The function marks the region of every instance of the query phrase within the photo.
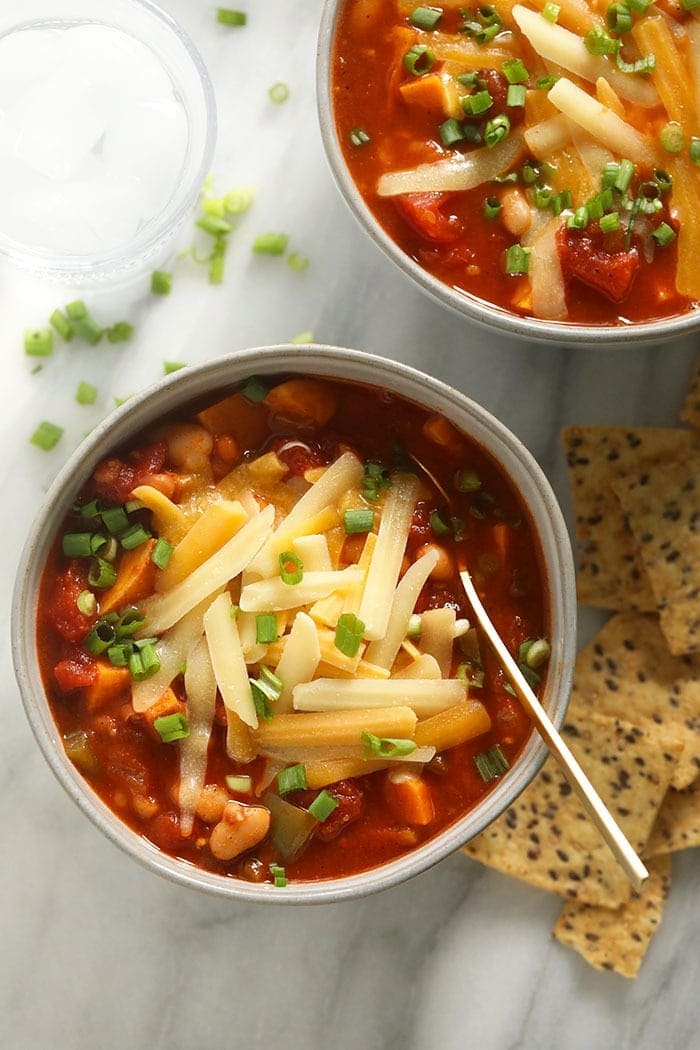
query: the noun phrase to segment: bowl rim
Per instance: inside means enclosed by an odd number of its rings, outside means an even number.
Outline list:
[[[218,132],[218,116],[214,87],[202,54],[190,36],[172,16],[152,0],[120,0],[125,5],[140,9],[172,35],[178,42],[187,56],[197,76],[206,123],[200,159],[184,193],[176,187],[170,201],[179,201],[176,206],[160,212],[146,227],[146,232],[137,233],[130,242],[114,249],[89,255],[73,253],[58,257],[53,251],[24,244],[0,233],[0,255],[17,266],[47,278],[83,284],[123,278],[155,256],[181,225],[198,198],[204,179],[210,169]],[[48,24],[61,18],[59,11],[53,19],[28,17],[23,14],[17,16],[17,21],[2,36],[40,24]],[[100,24],[107,14],[92,19]]]
[[[377,247],[427,294],[455,312],[486,328],[523,340],[537,340],[561,345],[584,344],[597,349],[620,345],[631,346],[653,342],[659,343],[691,333],[700,327],[700,309],[654,321],[613,326],[580,325],[569,322],[559,322],[519,316],[470,293],[457,291],[425,270],[398,246],[376,219],[360,193],[346,163],[335,123],[332,100],[333,48],[336,26],[341,10],[349,0],[324,0],[317,41],[316,70],[317,111],[325,154],[335,182],[345,203]]]
[[[32,524],[19,563],[12,602],[11,645],[15,673],[27,719],[47,763],[72,800],[110,840],[145,867],[177,883],[231,899],[286,904],[337,902],[389,888],[426,870],[476,836],[516,799],[536,774],[548,754],[544,743],[534,731],[510,773],[480,804],[422,846],[389,863],[345,878],[290,884],[283,890],[210,873],[167,855],[126,825],[92,790],[66,756],[41,682],[35,645],[37,588],[55,530],[98,461],[158,418],[182,404],[208,394],[224,394],[251,374],[299,373],[358,380],[388,389],[444,414],[492,456],[529,504],[533,530],[538,537],[549,600],[553,673],[549,676],[542,700],[557,727],[563,723],[569,701],[576,647],[576,600],[572,551],[564,519],[548,480],[530,452],[508,428],[478,404],[450,386],[407,365],[348,348],[306,344],[283,344],[239,351],[196,366],[190,366],[160,380],[111,413],[76,450],[54,480]]]

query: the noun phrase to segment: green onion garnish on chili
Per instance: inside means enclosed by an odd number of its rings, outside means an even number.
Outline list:
[[[63,535],[62,540],[62,552],[65,556],[70,558],[81,557],[91,557],[93,553],[92,544],[92,533],[82,532],[84,533],[68,533]]]
[[[280,796],[299,790],[303,790],[307,788],[306,770],[304,764],[299,764],[285,768],[277,774],[277,785]]]
[[[509,84],[513,85],[526,83],[529,77],[528,71],[520,57],[503,63],[501,70]]]
[[[91,587],[102,589],[108,589],[116,582],[117,572],[113,565],[102,558],[97,557],[91,564],[88,574],[88,581]]]
[[[240,389],[240,393],[249,401],[256,404],[262,402],[269,392],[269,387],[265,381],[261,378],[256,376],[252,376],[244,382]]]
[[[280,81],[271,86],[268,91],[268,95],[271,101],[277,104],[283,104],[289,97],[290,91],[288,85],[285,83]]]
[[[88,315],[88,311],[86,305],[81,299],[77,301],[74,301],[66,305],[65,310],[67,316],[69,320],[74,322],[86,319]]]
[[[301,582],[303,578],[303,563],[297,554],[291,551],[285,551],[280,554],[278,560],[280,577],[285,584],[292,586]]]
[[[352,145],[358,147],[370,142],[371,138],[364,129],[360,127],[356,127],[349,132],[349,138]]]
[[[678,122],[672,121],[666,124],[661,130],[659,134],[659,140],[662,147],[666,152],[673,153],[678,153],[682,151],[685,145],[685,138],[682,126]]]
[[[510,275],[523,275],[528,273],[529,269],[529,249],[525,248],[518,244],[509,247],[506,253],[505,266],[506,273]]]
[[[86,649],[94,655],[100,655],[109,649],[117,640],[117,631],[116,626],[105,619],[102,619],[97,622],[88,635],[84,643]]]
[[[500,114],[487,122],[484,132],[484,140],[487,148],[492,149],[506,138],[510,132],[511,127],[509,118],[504,114]]]
[[[435,63],[435,56],[433,52],[427,45],[421,44],[416,44],[409,49],[405,54],[403,60],[403,66],[406,71],[414,76],[419,77],[423,76],[430,72]]]
[[[481,777],[484,782],[489,782],[506,772],[511,767],[499,744],[495,746],[484,752],[477,754],[474,758],[474,762]]]
[[[430,30],[435,29],[442,17],[443,13],[443,9],[439,7],[418,6],[410,13],[408,21],[417,28],[425,30]]]
[[[338,801],[328,790],[324,789],[317,796],[308,808],[308,812],[319,822],[325,822],[331,814],[339,805]]]
[[[374,512],[368,508],[345,510],[343,518],[344,528],[346,535],[359,534],[363,534],[372,531],[374,524]]]
[[[501,201],[495,197],[488,197],[484,199],[483,206],[483,213],[486,219],[493,220],[497,218],[500,214],[502,207]]]
[[[159,717],[154,720],[154,728],[161,738],[163,743],[170,743],[188,737],[190,732],[187,719],[184,714],[178,713],[167,715]]]
[[[560,6],[548,0],[541,12],[543,18],[552,24],[557,23],[560,11]]]
[[[172,555],[174,548],[164,537],[159,537],[151,554],[151,560],[158,568],[162,570],[166,568]]]
[[[413,740],[397,738],[381,738],[366,730],[361,733],[361,741],[368,755],[379,758],[395,758],[407,756],[413,752],[417,746]]]
[[[334,644],[337,649],[349,658],[354,658],[357,654],[361,644],[365,629],[365,623],[352,613],[345,613],[340,616],[337,623]]]
[[[277,620],[275,614],[271,613],[256,614],[255,622],[256,628],[256,642],[259,644],[270,644],[276,641],[278,637]]]
[[[273,879],[274,886],[278,888],[283,888],[287,886],[288,882],[284,867],[274,863],[269,864],[270,873]]]
[[[456,143],[465,139],[465,134],[462,126],[455,118],[449,118],[440,125],[439,130],[440,137],[442,142],[446,147],[450,147]]]
[[[465,113],[472,116],[478,116],[488,111],[493,104],[493,99],[489,91],[484,89],[462,99],[462,107]]]
[[[113,344],[129,341],[133,335],[134,329],[133,325],[125,321],[121,321],[109,326],[106,330],[107,341]]]
[[[165,375],[169,375],[186,367],[186,362],[174,361],[163,361],[163,371]]]
[[[89,617],[94,615],[97,610],[97,601],[95,595],[88,589],[81,591],[76,600],[76,605],[79,611],[84,615]]]
[[[667,222],[663,222],[652,232],[652,236],[658,245],[664,247],[671,243],[677,236],[675,231]]]

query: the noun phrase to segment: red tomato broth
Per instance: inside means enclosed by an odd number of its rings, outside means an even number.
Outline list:
[[[409,25],[392,3],[381,4],[365,17],[361,0],[346,0],[340,11],[333,46],[332,97],[337,130],[345,162],[365,203],[390,238],[417,264],[451,288],[522,316],[534,316],[528,304],[528,278],[505,273],[504,256],[509,247],[519,240],[500,222],[486,219],[482,209],[487,195],[501,199],[510,186],[490,183],[471,190],[382,197],[375,191],[378,180],[385,172],[410,168],[454,155],[454,148],[443,147],[438,130],[446,114],[404,104],[397,87],[413,80],[402,68],[403,55],[417,34],[402,40],[400,27]],[[589,284],[590,264],[578,268],[563,255],[568,322],[596,325],[616,325],[671,317],[699,307],[676,291],[677,241],[655,251],[652,264],[641,256],[629,291],[616,303],[600,291],[609,287],[605,271],[619,265],[614,255]],[[441,32],[457,33],[461,18],[459,9],[445,8],[439,27]],[[570,253],[577,259],[586,259],[588,246],[578,230],[567,230],[568,240],[582,240]],[[650,126],[661,127],[668,118],[661,107],[643,113]],[[352,145],[349,133],[358,126],[367,132],[371,141],[360,146]],[[513,129],[520,120],[522,110],[508,109]],[[653,224],[663,219],[677,228],[665,207]],[[495,97],[489,117],[505,110]],[[419,39],[430,47],[430,31],[419,34]],[[600,235],[597,222],[590,222],[587,232]],[[422,202],[420,198],[434,196],[433,202]],[[486,68],[481,72],[487,77],[494,73]],[[442,63],[438,61],[431,72],[438,71]]]
[[[177,797],[179,757],[177,745],[163,744],[144,716],[132,711],[129,688],[96,710],[88,711],[81,683],[88,680],[90,659],[72,634],[64,638],[56,629],[56,611],[51,599],[58,578],[75,576],[75,564],[63,556],[58,537],[43,576],[39,604],[37,644],[43,677],[53,716],[63,737],[82,730],[100,767],[99,774],[83,774],[96,793],[126,824],[167,853],[218,874],[270,882],[269,863],[282,863],[290,880],[314,880],[352,875],[397,858],[433,838],[477,804],[499,781],[483,782],[473,761],[475,755],[499,743],[512,766],[529,737],[532,727],[516,699],[506,691],[502,672],[482,641],[481,652],[487,678],[482,689],[470,690],[470,696],[483,701],[493,721],[491,731],[441,754],[438,772],[429,766],[424,771],[434,802],[435,818],[427,828],[403,825],[387,805],[383,790],[385,771],[352,780],[363,796],[361,817],[344,826],[336,837],[323,842],[320,831],[296,859],[280,861],[270,840],[228,863],[217,860],[206,848],[211,827],[196,816],[191,837],[180,836]],[[244,457],[251,458],[290,439],[294,473],[331,460],[350,446],[362,457],[389,463],[396,460],[396,441],[432,473],[453,499],[453,512],[464,515],[466,540],[432,536],[425,524],[426,508],[418,506],[407,549],[411,560],[426,541],[434,540],[450,551],[457,567],[469,551],[477,586],[498,629],[514,653],[525,639],[549,634],[546,592],[538,544],[523,500],[487,452],[450,426],[440,434],[452,447],[436,446],[422,431],[431,414],[401,397],[364,385],[334,382],[325,384],[338,394],[338,408],[330,424],[319,430],[271,419],[264,405],[255,406],[265,425],[265,436],[254,447],[240,446]],[[233,762],[226,754],[223,710],[220,699],[209,745],[206,784],[224,785],[227,774],[245,773],[260,781],[265,763],[261,757],[246,765]],[[456,572],[446,581],[427,581],[415,610],[451,605],[463,616],[467,606]],[[478,493],[460,493],[453,490],[456,469],[475,470],[493,502],[484,502]],[[161,435],[162,422],[130,446],[137,454]],[[505,561],[499,560],[497,527],[505,522],[510,540]],[[67,662],[72,670],[62,682],[79,687],[62,692],[56,680],[55,666]],[[444,507],[444,498],[430,485],[435,497],[424,502],[432,509]],[[171,464],[159,457],[153,473],[172,470]],[[172,686],[179,698],[185,700],[181,675]],[[94,477],[85,487],[83,497],[92,499],[95,489]],[[256,803],[256,798],[230,794],[243,803]],[[482,507],[477,518],[468,512],[475,504]],[[453,653],[453,674],[460,656]],[[192,419],[188,409],[178,419]],[[145,522],[149,512],[138,512]]]

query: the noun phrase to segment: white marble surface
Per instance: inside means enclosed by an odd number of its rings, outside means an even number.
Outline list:
[[[48,772],[26,724],[13,678],[6,630],[1,643],[3,706],[0,740],[0,1044],[10,1050],[88,1050],[286,1047],[308,1050],[426,1050],[430,1048],[680,1050],[700,1045],[698,851],[674,859],[674,885],[665,919],[637,983],[597,973],[548,937],[559,902],[456,855],[409,884],[369,900],[315,909],[261,908],[213,900],[171,885],[133,865],[82,817]],[[517,344],[474,330],[411,288],[366,239],[339,199],[322,156],[314,109],[313,67],[319,0],[239,0],[251,12],[248,29],[228,32],[214,25],[213,5],[203,0],[169,0],[165,5],[195,37],[213,74],[220,108],[220,140],[214,171],[222,188],[250,181],[260,186],[258,201],[235,235],[227,283],[211,289],[200,274],[182,269],[172,298],[156,302],[143,295],[127,312],[138,320],[138,337],[123,349],[64,349],[33,377],[20,349],[23,327],[39,322],[64,294],[3,272],[0,278],[4,394],[0,468],[3,514],[1,618],[7,622],[13,574],[24,534],[49,481],[85,431],[120,397],[158,377],[163,358],[199,361],[239,347],[279,342],[310,328],[318,340],[359,347],[415,364],[467,391],[508,423],[538,457],[568,510],[568,496],[558,432],[564,422],[616,422],[673,426],[697,348],[689,340],[660,348],[597,352]],[[313,261],[307,273],[293,273],[280,260],[250,256],[252,236],[279,228]],[[49,456],[26,443],[42,417],[67,424],[66,436]],[[72,393],[82,377],[98,384],[102,394],[94,409],[75,406]],[[279,108],[268,102],[267,88],[279,78],[291,84],[291,99]],[[589,634],[595,617],[587,616],[581,628]]]

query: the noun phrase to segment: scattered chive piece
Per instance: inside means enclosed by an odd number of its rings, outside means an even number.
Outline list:
[[[525,104],[527,92],[526,86],[521,84],[519,85],[508,85],[506,104],[510,107],[523,107]]]
[[[513,85],[525,83],[529,77],[529,72],[520,58],[516,58],[505,62],[502,67],[502,72],[509,84]]]
[[[257,681],[253,679],[249,679],[249,683],[253,699],[256,712],[259,718],[265,721],[270,721],[274,714],[271,702],[260,687]]]
[[[373,502],[377,501],[382,490],[391,487],[392,483],[388,476],[385,468],[379,463],[372,461],[365,462],[365,471],[361,481],[361,488],[363,496],[368,500]]]
[[[76,600],[76,605],[81,614],[89,617],[94,615],[97,609],[97,603],[95,595],[91,591],[86,589],[81,592]]]
[[[172,361],[163,361],[163,370],[165,375],[169,375],[186,367],[186,362]]]
[[[307,786],[306,772],[304,764],[298,764],[281,770],[277,775],[277,783],[280,796],[299,790],[304,790]]]
[[[451,530],[449,525],[444,520],[438,511],[432,511],[429,516],[429,522],[432,529],[436,536],[444,536],[449,534]]]
[[[514,244],[508,248],[506,254],[505,269],[507,274],[512,275],[520,275],[527,274],[529,269],[529,249],[523,247],[519,244]]]
[[[95,587],[99,589],[107,589],[113,585],[116,580],[117,575],[116,570],[112,564],[102,558],[96,557],[91,565],[88,574],[88,582],[91,587]]]
[[[463,141],[465,137],[464,131],[461,124],[455,118],[449,118],[442,123],[439,128],[439,133],[443,144],[447,147],[455,144],[456,142]]]
[[[696,165],[700,165],[700,138],[696,137],[692,137],[690,143],[689,152],[691,161]]]
[[[225,203],[223,198],[210,198],[202,201],[201,204],[202,210],[205,215],[213,215],[221,218],[225,218],[226,208]]]
[[[269,88],[268,94],[271,101],[277,104],[283,104],[289,97],[290,92],[287,84],[283,82],[277,82]]]
[[[506,772],[510,768],[509,763],[500,746],[496,745],[488,750],[474,756],[474,761],[481,777],[484,782],[489,782]]]
[[[584,206],[577,208],[575,212],[567,218],[566,224],[567,228],[570,228],[582,230],[587,227],[589,220],[589,215],[587,207]]]
[[[493,220],[497,218],[501,212],[502,206],[501,201],[495,197],[488,197],[484,199],[483,206],[483,213],[486,219]]]
[[[618,212],[613,212],[609,214],[603,215],[599,221],[599,225],[602,232],[607,233],[614,232],[620,228],[620,218]]]
[[[353,509],[344,511],[344,530],[347,535],[367,533],[372,530],[374,523],[374,512],[368,508],[363,509]]]
[[[161,570],[166,568],[168,564],[174,549],[173,545],[168,542],[164,537],[159,537],[151,554],[151,561]]]
[[[403,58],[403,65],[406,71],[414,76],[419,77],[426,75],[433,67],[435,63],[435,56],[432,50],[426,44],[416,44],[409,49],[405,54]]]
[[[479,76],[476,71],[470,71],[458,75],[456,78],[459,83],[464,86],[471,87],[475,87]]]
[[[33,375],[37,374],[43,370],[43,365],[41,364],[37,364],[30,370],[30,374]]]
[[[631,9],[626,3],[614,2],[608,7],[606,13],[606,23],[609,29],[619,35],[629,32],[632,27],[633,22]]]
[[[426,30],[431,30],[436,27],[443,15],[443,9],[438,7],[420,6],[414,9],[409,16],[409,21],[414,27]]]
[[[613,185],[620,193],[625,193],[628,189],[633,175],[635,171],[635,166],[629,159],[623,158],[619,164],[617,173]]]
[[[542,637],[538,639],[528,639],[520,645],[518,655],[518,660],[520,664],[524,664],[531,669],[535,670],[541,666],[548,660],[551,653],[551,647],[548,641]]]
[[[458,491],[463,492],[472,492],[481,489],[481,480],[475,471],[468,469],[461,469],[457,474],[455,481]]]
[[[271,613],[257,614],[255,619],[256,631],[256,642],[259,644],[267,644],[274,643],[278,637],[278,633],[276,616]]]
[[[284,583],[291,586],[300,583],[303,578],[303,562],[293,551],[285,551],[279,555],[278,560],[280,577]]]
[[[118,409],[120,407],[128,401],[133,394],[128,394],[123,397],[114,396],[114,401],[115,405]]]
[[[363,128],[358,127],[351,130],[349,134],[350,143],[356,147],[361,146],[371,141],[371,138]]]
[[[691,11],[700,6],[700,0],[681,0],[681,7],[686,11]]]
[[[86,319],[88,315],[87,308],[83,300],[78,300],[70,303],[64,308],[67,316],[70,321],[78,321]]]
[[[232,224],[222,218],[212,215],[205,215],[196,221],[196,226],[212,236],[217,237],[229,234],[233,229]]]
[[[645,74],[650,73],[656,68],[656,58],[654,54],[645,55],[633,62],[628,62],[622,57],[619,47],[615,54],[616,65],[620,71],[626,74]]]
[[[548,0],[541,12],[544,19],[553,24],[557,23],[560,11],[560,6]]]
[[[535,87],[540,90],[547,90],[555,84],[559,78],[555,75],[545,75],[545,76],[538,78],[536,82]]]
[[[88,651],[94,655],[100,655],[113,646],[117,636],[116,626],[104,620],[98,620],[86,638],[84,644]]]
[[[227,775],[225,778],[226,785],[229,791],[233,793],[248,795],[252,794],[252,778],[248,775],[238,774],[240,775]]]
[[[127,514],[123,506],[119,506],[106,508],[101,511],[102,522],[112,535],[117,535],[129,528],[129,522]]]
[[[504,114],[500,114],[487,122],[484,132],[484,140],[487,148],[492,149],[506,138],[510,132],[511,127],[509,118]]]
[[[361,735],[361,741],[368,754],[381,758],[392,757],[401,757],[410,754],[417,748],[414,740],[394,738],[381,738],[366,730]]]
[[[567,189],[552,195],[550,199],[550,206],[553,213],[556,216],[560,215],[564,209],[571,208],[572,202],[572,196],[571,191]]]
[[[75,396],[75,400],[82,405],[93,405],[98,395],[98,388],[91,384],[85,381],[81,381],[78,386]]]
[[[70,558],[81,557],[89,557],[93,554],[92,545],[92,533],[65,533],[62,538],[62,552],[65,556]]]
[[[248,400],[253,403],[261,403],[267,395],[269,388],[267,384],[262,378],[256,376],[252,376],[240,387],[240,393]]]
[[[269,869],[274,882],[274,886],[278,888],[283,888],[287,886],[288,882],[284,867],[276,864],[270,864]]]
[[[123,549],[128,550],[134,549],[146,542],[151,538],[151,532],[143,525],[138,523],[131,526],[124,532],[120,535],[119,540]]]
[[[24,340],[24,350],[26,355],[40,357],[46,357],[51,355],[53,351],[53,334],[50,328],[45,329],[33,329],[25,331]]]
[[[291,338],[290,343],[293,345],[297,345],[312,344],[314,341],[313,332],[309,331],[298,333],[298,334]]]
[[[248,210],[254,201],[256,192],[255,188],[250,186],[241,186],[226,193],[223,199],[226,212],[232,215],[236,215],[241,214]]]
[[[135,328],[130,323],[122,321],[109,326],[106,330],[107,338],[110,343],[114,344],[130,340],[133,334]]]
[[[663,221],[652,233],[652,237],[660,246],[664,247],[671,243],[676,237],[676,232],[670,225]]]
[[[161,295],[170,295],[172,288],[172,274],[165,271],[157,270],[152,273],[151,282],[151,290],[152,294]]]
[[[406,637],[412,640],[419,639],[421,632],[421,618],[420,614],[415,614],[415,613],[410,616],[406,633]]]
[[[584,36],[584,44],[589,53],[597,56],[614,54],[618,51],[620,42],[609,35],[607,31],[600,26],[595,26],[587,31]]]
[[[462,106],[466,114],[477,116],[486,112],[493,104],[493,99],[489,91],[484,89],[462,99]]]
[[[330,815],[339,805],[338,801],[328,790],[323,789],[317,796],[308,808],[308,812],[319,822],[325,822]]]
[[[76,334],[91,345],[95,346],[101,341],[105,330],[88,314],[84,319],[76,321],[74,325]]]
[[[533,202],[538,209],[542,210],[550,207],[552,200],[552,192],[550,188],[541,186],[536,186],[533,190]]]
[[[337,624],[334,642],[336,648],[346,656],[352,658],[356,656],[361,644],[365,628],[365,623],[352,613],[345,613],[340,616]]]
[[[51,451],[56,445],[62,436],[64,432],[63,428],[48,421],[42,421],[31,436],[30,442],[45,451]]]
[[[220,235],[216,237],[209,260],[209,283],[215,285],[223,284],[225,265],[225,259],[228,248],[228,242],[225,235]]]
[[[238,10],[223,8],[217,8],[217,22],[223,25],[236,27],[245,26],[247,23],[247,13]]]
[[[169,743],[189,737],[189,726],[186,717],[180,713],[176,713],[159,717],[154,720],[154,727],[160,736],[163,743]]]
[[[671,121],[662,128],[659,135],[659,139],[662,147],[666,152],[673,153],[678,153],[682,151],[685,144],[685,139],[682,127],[678,122]]]
[[[53,311],[49,320],[51,325],[62,339],[67,342],[71,341],[74,335],[74,329],[70,322],[59,308]]]
[[[257,236],[253,243],[252,249],[253,253],[279,256],[284,254],[287,248],[289,238],[286,234],[268,233]]]
[[[294,250],[287,257],[287,263],[290,268],[296,271],[304,271],[309,265],[309,259]]]

